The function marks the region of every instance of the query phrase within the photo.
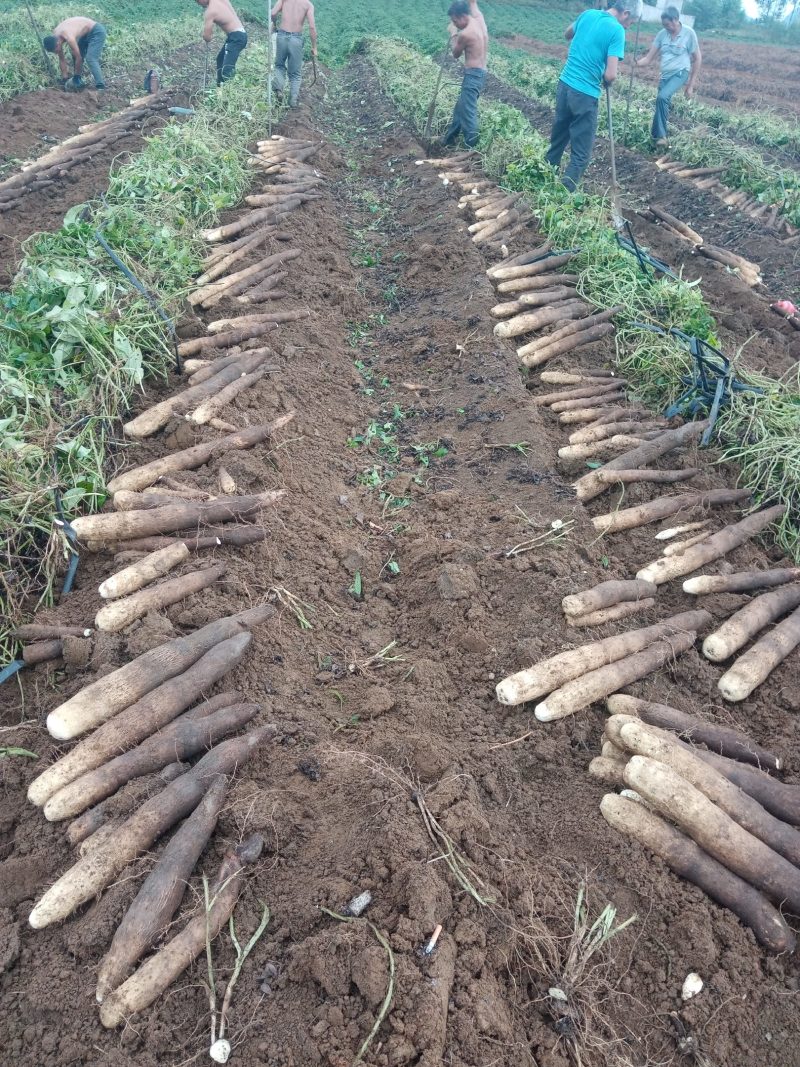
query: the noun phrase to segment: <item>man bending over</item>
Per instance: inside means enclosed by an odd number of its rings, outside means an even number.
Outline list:
[[[281,15],[281,25],[277,32],[277,44],[273,85],[278,95],[283,93],[288,73],[290,92],[289,104],[291,108],[297,108],[302,78],[303,48],[303,26],[308,23],[313,56],[317,57],[317,32],[314,17],[314,7],[310,0],[278,0],[271,12],[272,24],[276,25],[277,15]]]
[[[465,70],[460,94],[455,106],[451,123],[442,140],[444,147],[455,143],[461,133],[467,147],[471,149],[477,145],[479,134],[478,101],[485,83],[488,54],[488,32],[485,20],[478,7],[477,0],[455,0],[447,11],[457,32],[451,39],[454,58],[464,57]]]
[[[62,81],[66,89],[79,89],[83,87],[81,74],[85,63],[93,77],[96,89],[101,90],[106,89],[99,61],[106,39],[106,30],[103,25],[86,17],[70,17],[61,22],[50,35],[46,36],[43,41],[44,48],[58,57]],[[75,74],[70,78],[68,63],[65,54],[65,44],[72,54]]]
[[[217,86],[234,77],[236,63],[240,54],[247,46],[248,36],[240,19],[236,13],[229,0],[197,0],[198,4],[205,9],[204,27],[202,37],[208,43],[212,41],[215,24],[226,34],[225,41],[216,59],[217,75]]]
[[[617,77],[619,61],[624,57],[625,30],[642,15],[642,0],[614,0],[608,10],[589,9],[581,13],[564,35],[571,43],[566,64],[562,71],[557,87],[555,116],[552,128],[550,146],[545,159],[557,169],[568,144],[570,148],[570,162],[563,176],[563,184],[571,191],[575,190],[591,158],[597,125],[599,100],[602,87],[609,87]]]

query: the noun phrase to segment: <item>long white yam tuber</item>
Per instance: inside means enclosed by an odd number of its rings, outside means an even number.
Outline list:
[[[612,622],[616,622],[654,607],[656,602],[654,598],[645,598],[640,600],[620,603],[613,606],[579,616],[567,618],[567,625],[576,628],[604,625]]]
[[[606,464],[599,470],[625,470],[646,467],[661,456],[685,445],[701,436],[708,425],[707,421],[691,422],[675,430],[670,430],[651,441],[646,442],[630,452],[618,457]],[[592,471],[574,483],[579,500],[591,500],[609,487],[597,476],[597,472]]]
[[[274,490],[250,496],[221,497],[208,501],[166,505],[150,510],[116,513],[108,513],[79,517],[73,520],[73,528],[79,539],[96,543],[121,541],[181,530],[187,530],[200,525],[229,522],[235,519],[252,518],[285,495],[285,490]]]
[[[143,1010],[155,1001],[206,948],[228,921],[233,912],[242,887],[246,866],[256,862],[263,847],[263,840],[257,834],[248,839],[227,855],[209,891],[211,906],[191,919],[184,929],[155,955],[149,959],[126,981],[103,1001],[100,1012],[101,1023],[107,1028],[113,1028],[120,1025],[133,1014]]]
[[[624,694],[614,694],[607,699],[608,710],[613,714],[622,713],[638,717],[649,725],[672,731],[685,741],[703,744],[718,754],[763,768],[778,771],[783,769],[783,759],[763,748],[742,731],[707,721],[670,706],[652,702]]]
[[[183,762],[205,750],[248,723],[262,708],[256,704],[235,704],[206,715],[197,713],[197,709],[190,710],[136,746],[80,777],[53,795],[44,806],[44,814],[48,822],[74,818],[89,807],[101,802],[131,780],[161,769],[176,761]]]
[[[182,600],[210,586],[220,579],[227,572],[227,564],[218,564],[206,569],[194,571],[159,584],[150,586],[130,595],[109,603],[99,610],[95,619],[95,626],[99,631],[117,632],[124,629],[137,619],[141,618],[150,611],[156,611]]]
[[[654,584],[635,580],[613,580],[604,582],[590,589],[577,594],[568,595],[562,601],[562,609],[567,616],[575,617],[623,602],[654,596],[657,590]]]
[[[742,827],[702,793],[670,768],[647,757],[633,756],[626,766],[624,776],[626,784],[637,791],[654,807],[673,821],[699,845],[731,870],[778,902],[786,902],[795,913],[800,907],[800,870]]]
[[[98,591],[102,599],[115,599],[135,592],[164,575],[189,557],[189,550],[181,541],[173,545],[149,554],[135,563],[112,575],[101,584]]]
[[[165,931],[182,900],[192,871],[215,828],[227,791],[227,780],[221,776],[213,784],[194,812],[187,818],[170,840],[155,866],[144,882],[114,935],[111,945],[100,966],[96,994],[97,1003],[102,1003],[107,995],[122,983],[144,953]]]
[[[800,643],[800,608],[761,638],[723,675],[718,684],[718,688],[725,699],[734,702],[745,700]]]
[[[49,713],[46,725],[52,736],[60,740],[71,739],[105,721],[136,702],[164,682],[183,673],[203,655],[220,643],[266,621],[274,615],[274,609],[267,605],[216,620],[187,636],[175,638],[143,654],[131,662],[91,684]],[[28,797],[35,804],[42,803],[29,790]]]
[[[51,797],[78,778],[123,754],[167,724],[207,692],[209,688],[241,662],[251,641],[250,633],[242,633],[221,642],[205,654],[183,674],[164,683],[130,707],[127,714],[121,714],[106,722],[42,773],[30,786],[28,794],[33,803],[44,805]],[[191,717],[200,714],[196,709],[192,709]]]
[[[732,524],[698,544],[693,546],[676,556],[660,558],[644,567],[637,573],[636,577],[660,585],[672,579],[684,576],[725,555],[762,531],[771,523],[782,516],[786,509],[784,505],[777,505],[748,516],[736,524]]]
[[[604,533],[616,532],[640,527],[677,514],[681,511],[743,503],[751,498],[750,490],[735,490],[720,489],[711,491],[682,493],[657,498],[646,503],[598,516],[591,520],[595,529]]]
[[[296,417],[293,411],[266,424],[251,426],[222,438],[217,438],[171,454],[118,475],[109,482],[107,488],[112,494],[120,490],[137,491],[149,487],[165,476],[179,471],[197,468],[206,463],[216,455],[221,455],[228,451],[247,449],[268,440]]]
[[[497,338],[513,338],[529,332],[538,330],[560,318],[576,318],[589,313],[589,307],[582,300],[567,300],[550,307],[527,313],[523,313],[496,325],[493,332]]]
[[[584,427],[572,432],[569,437],[570,444],[590,443],[619,434],[635,434],[665,429],[665,422],[657,420],[641,421],[640,422],[629,420],[623,422],[613,423],[606,423],[594,426]]]
[[[699,630],[711,621],[710,613],[703,611],[692,611],[673,616],[658,624],[600,640],[559,654],[542,661],[534,666],[503,679],[496,688],[499,703],[506,705],[518,705],[550,692],[588,672],[638,652],[662,638],[678,633]]]
[[[640,722],[633,722],[621,726],[620,737],[627,752],[653,759],[668,766],[702,793],[741,826],[795,865],[800,861],[800,831],[768,813],[759,802],[744,792],[721,773],[708,764],[671,734]]]
[[[766,588],[800,580],[800,567],[750,571],[719,575],[703,575],[689,579],[682,584],[684,592],[696,595],[702,595],[725,592],[747,592],[758,589]]]
[[[533,709],[537,720],[544,722],[554,721],[579,711],[624,686],[648,676],[679,655],[692,647],[697,636],[695,630],[671,635],[628,657],[584,674],[551,693]]]
[[[703,653],[709,659],[715,662],[720,662],[731,657],[744,646],[747,642],[772,622],[796,608],[800,605],[800,582],[783,586],[755,597],[731,616],[713,633],[706,638],[703,644]]]
[[[178,821],[193,811],[218,774],[229,774],[246,762],[255,747],[274,737],[277,731],[275,726],[267,726],[240,737],[222,742],[201,759],[193,769],[169,784],[159,793],[145,802],[115,833],[107,838],[95,849],[83,857],[48,889],[31,912],[28,923],[35,929],[40,929],[66,918],[84,903],[103,891],[130,863],[145,851]]]
[[[226,407],[241,393],[258,383],[267,374],[267,368],[262,367],[251,373],[243,376],[229,384],[214,396],[207,399],[195,409],[186,416],[187,420],[197,425],[206,424]]]
[[[774,953],[793,952],[796,944],[795,936],[780,914],[759,891],[729,870],[688,837],[646,807],[622,796],[607,794],[601,801],[600,810],[607,823],[617,831],[637,841],[643,846],[663,859],[673,872],[697,886],[716,902],[732,911],[752,931],[760,944]]]
[[[167,424],[173,415],[184,412],[208,397],[215,395],[225,386],[238,378],[243,374],[248,374],[267,361],[272,353],[267,347],[245,353],[236,361],[222,368],[219,373],[197,385],[192,386],[149,408],[123,426],[123,431],[127,436],[141,439],[152,435]]]

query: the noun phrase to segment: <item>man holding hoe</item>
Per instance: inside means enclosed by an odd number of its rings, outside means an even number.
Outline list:
[[[456,0],[450,6],[448,13],[457,32],[451,37],[452,53],[456,59],[463,55],[465,70],[460,94],[455,106],[451,122],[442,140],[442,146],[449,146],[455,143],[461,133],[467,148],[472,149],[477,145],[479,134],[478,101],[486,80],[488,55],[488,33],[487,26],[476,0]]]
[[[56,27],[52,34],[45,37],[43,43],[45,50],[58,56],[63,87],[67,90],[77,90],[85,87],[81,77],[84,64],[88,67],[93,77],[96,89],[105,90],[105,84],[99,61],[106,39],[106,30],[103,25],[89,18],[76,16],[65,19]],[[68,62],[65,53],[65,45],[72,54],[74,66],[74,74],[70,79]]]
[[[656,146],[667,146],[667,125],[672,97],[685,84],[685,95],[690,98],[694,95],[696,82],[701,68],[702,58],[697,37],[693,29],[682,25],[678,8],[674,6],[667,6],[661,16],[663,28],[656,36],[649,51],[635,62],[637,66],[646,66],[660,53],[661,72],[651,133]]]
[[[641,16],[643,0],[613,0],[608,10],[590,9],[582,12],[566,32],[565,37],[571,43],[566,64],[561,73],[557,89],[555,114],[546,161],[557,169],[568,144],[570,148],[570,161],[561,181],[573,193],[591,159],[597,125],[599,100],[603,86],[608,89],[617,77],[619,61],[624,58],[625,30]]]
[[[277,15],[281,15],[281,25],[277,32],[277,42],[273,83],[276,92],[282,96],[285,87],[287,74],[289,82],[289,103],[291,108],[298,108],[302,77],[303,49],[303,26],[308,22],[313,58],[317,58],[317,33],[314,16],[314,7],[310,0],[278,0],[271,12],[272,25],[276,26]]]
[[[241,52],[247,47],[248,36],[240,19],[228,0],[197,0],[198,5],[205,9],[204,27],[202,36],[207,45],[212,41],[215,24],[226,34],[225,41],[216,59],[217,79],[218,86],[234,77],[236,63]]]

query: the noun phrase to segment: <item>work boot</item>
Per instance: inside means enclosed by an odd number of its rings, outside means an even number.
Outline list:
[[[294,110],[299,108],[299,102],[298,98],[293,98],[295,99],[290,99],[289,105],[290,109]]]

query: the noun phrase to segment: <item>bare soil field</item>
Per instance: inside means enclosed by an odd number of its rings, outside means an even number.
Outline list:
[[[114,931],[159,850],[142,858],[100,898],[63,924],[34,932],[27,922],[34,901],[75,859],[60,824],[47,822],[25,798],[29,781],[61,751],[43,724],[57,703],[163,640],[272,597],[276,615],[256,631],[248,657],[208,694],[234,687],[264,708],[257,722],[277,724],[277,734],[238,773],[201,869],[214,872],[227,846],[257,832],[267,844],[235,911],[239,937],[249,937],[267,903],[272,919],[241,973],[230,1014],[231,1063],[246,1067],[350,1067],[391,988],[391,1007],[363,1059],[369,1067],[571,1067],[578,1037],[584,1067],[712,1064],[716,1067],[798,1067],[796,958],[768,958],[741,922],[605,824],[597,807],[606,788],[585,773],[600,748],[605,714],[599,707],[544,727],[524,708],[502,709],[493,690],[501,677],[581,641],[563,622],[561,598],[611,577],[627,577],[654,555],[652,527],[600,540],[590,521],[609,501],[581,505],[569,484],[576,473],[556,457],[565,435],[553,415],[534,405],[511,344],[495,338],[489,311],[497,299],[452,190],[441,183],[366,63],[357,57],[307,96],[279,132],[325,143],[314,162],[325,179],[321,194],[287,222],[294,260],[282,306],[311,310],[307,320],[283,324],[270,338],[275,368],[226,412],[240,426],[296,413],[277,441],[225,457],[225,469],[241,493],[286,489],[267,517],[265,542],[210,553],[229,568],[222,581],[187,601],[95,642],[88,659],[37,667],[0,688],[2,742],[35,752],[37,760],[0,759],[0,1044],[17,1067],[178,1067],[207,1060],[209,1000],[202,958],[152,1007],[117,1032],[102,1029],[95,1000],[96,972]],[[720,706],[716,669],[693,648],[633,692],[722,720],[788,756],[787,782],[800,783],[797,759],[800,678],[795,657],[736,709]],[[636,228],[661,256],[699,274],[731,346],[756,333],[747,356],[777,374],[798,358],[797,337],[735,278],[699,267],[678,244],[639,220]],[[580,972],[575,967],[574,908],[583,891],[593,919],[609,901],[632,923]],[[117,567],[110,556],[84,554],[73,591],[48,619],[89,626],[100,604],[97,585]],[[204,432],[175,416],[160,436],[118,451],[114,461],[125,469],[201,440]],[[627,153],[621,162],[625,185],[649,179],[662,204],[673,203],[679,183]],[[164,785],[156,774],[126,786],[108,814],[118,817]],[[509,559],[507,550],[558,522],[575,524],[564,540]],[[667,588],[641,624],[690,607],[679,585]],[[769,545],[752,544],[731,554],[736,570],[781,558]],[[698,199],[696,221],[721,241],[740,235]],[[366,890],[373,898],[364,918],[342,923],[329,915]],[[183,477],[199,491],[219,491],[219,459]],[[735,472],[702,458],[701,488],[734,485]],[[228,979],[235,958],[225,932],[213,945],[218,978]],[[776,286],[795,268],[764,244],[763,263]],[[578,363],[589,370],[612,358],[609,339],[582,350]],[[18,219],[3,261],[9,270],[33,215]],[[703,994],[684,1003],[680,987],[692,970],[704,977]],[[453,854],[466,865],[477,900],[452,873]],[[187,312],[180,336],[201,335],[206,320]],[[431,840],[422,809],[435,816],[450,844]],[[729,593],[703,603],[718,618],[731,612]],[[53,190],[53,205],[66,209],[78,189]],[[142,398],[142,408],[175,391],[178,380]],[[222,300],[212,315],[241,314],[241,304]],[[434,953],[422,949],[439,924],[444,928]],[[569,1011],[549,991],[565,986]],[[302,601],[302,625],[285,592]],[[657,494],[636,486],[634,502]],[[201,889],[194,879],[184,907]]]

